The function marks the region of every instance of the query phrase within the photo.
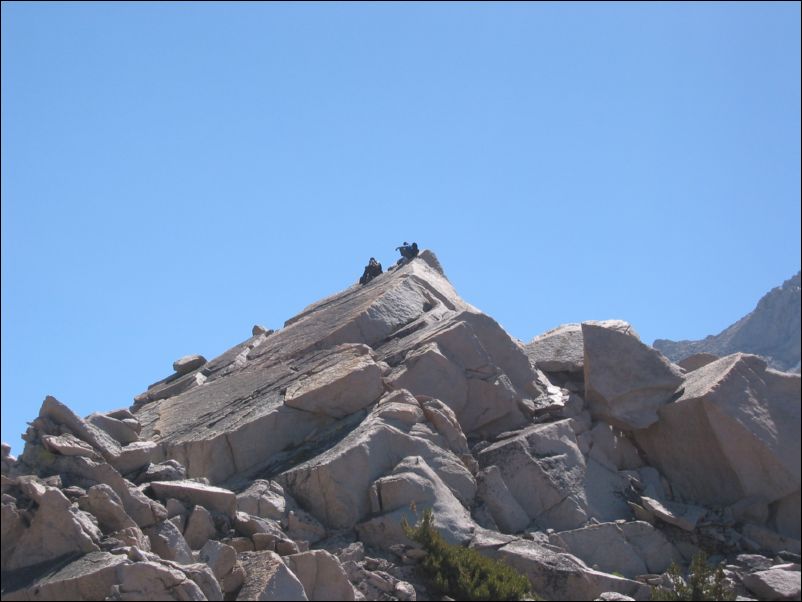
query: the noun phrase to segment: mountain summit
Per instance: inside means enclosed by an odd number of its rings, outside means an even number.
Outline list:
[[[460,298],[430,250],[361,285],[355,285],[308,307],[275,332],[256,326],[251,337],[210,361],[195,355],[175,360],[173,373],[134,398],[133,406],[82,418],[49,395],[23,437],[27,443],[19,460],[2,446],[2,599],[305,600],[427,600],[454,594],[424,571],[427,550],[409,539],[402,523],[414,524],[425,514],[446,542],[504,562],[526,577],[534,593],[556,600],[651,599],[651,586],[670,583],[664,573],[674,561],[687,566],[700,548],[727,558],[731,583],[741,593],[773,599],[798,598],[800,531],[800,376],[771,370],[760,357],[737,352],[692,370],[678,366],[640,340],[632,326],[620,320],[564,325],[522,346],[493,320]],[[450,558],[465,561],[471,554],[451,551]]]
[[[753,311],[730,326],[717,335],[711,335],[702,340],[692,341],[673,341],[665,339],[655,339],[653,346],[673,361],[678,362],[694,354],[707,353],[723,356],[731,353],[742,352],[763,356],[774,369],[800,373],[800,350],[802,335],[800,323],[802,312],[802,295],[800,285],[800,272],[762,297]]]

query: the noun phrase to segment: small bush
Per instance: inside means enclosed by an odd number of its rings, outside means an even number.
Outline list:
[[[687,582],[683,577],[681,570],[677,564],[672,562],[668,570],[668,574],[671,585],[671,589],[652,587],[652,600],[671,601],[689,601],[736,600],[735,593],[726,586],[722,563],[715,567],[710,566],[707,561],[707,555],[703,552],[699,552],[693,558],[689,570]]]
[[[403,520],[402,527],[407,537],[421,544],[427,553],[422,561],[421,566],[435,588],[442,594],[458,600],[520,600],[524,598],[537,599],[532,594],[529,580],[505,563],[482,556],[476,550],[447,543],[433,526],[433,518],[431,510],[427,510],[418,524],[413,527]]]

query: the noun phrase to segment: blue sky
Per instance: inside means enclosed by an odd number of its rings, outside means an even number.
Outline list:
[[[291,4],[221,3],[2,3],[2,437],[19,453],[26,421],[34,418],[45,395],[52,394],[82,414],[126,406],[148,385],[170,373],[172,360],[194,352],[211,358],[248,337],[254,322],[276,328],[309,303],[354,283],[371,254],[388,266],[404,239],[435,250],[461,296],[495,318],[514,336],[525,341],[564,322],[621,317],[631,322],[644,340],[698,338],[718,332],[748,312],[762,295],[800,268],[800,3],[556,4],[534,3]]]

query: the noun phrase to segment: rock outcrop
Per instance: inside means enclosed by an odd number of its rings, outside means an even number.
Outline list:
[[[741,352],[763,356],[772,368],[783,371],[800,372],[800,362],[802,295],[800,284],[800,272],[762,297],[753,311],[718,334],[708,336],[704,339],[696,341],[673,341],[665,339],[656,339],[652,345],[670,359],[677,362],[697,353],[710,353],[720,357],[730,354]]]
[[[663,587],[670,562],[686,563],[701,548],[726,558],[727,581],[740,595],[782,599],[799,595],[800,376],[774,371],[755,355],[701,356],[679,368],[642,342],[628,323],[616,320],[562,326],[522,346],[493,320],[459,298],[431,251],[419,257],[308,307],[277,331],[255,326],[251,337],[214,359],[190,355],[174,362],[174,372],[136,397],[131,408],[81,417],[50,395],[24,436],[27,445],[18,460],[2,449],[2,599],[329,600],[425,600],[442,596],[418,568],[426,552],[401,527],[431,509],[434,525],[447,541],[505,561],[528,577],[536,593],[551,599],[649,599],[652,586]]]

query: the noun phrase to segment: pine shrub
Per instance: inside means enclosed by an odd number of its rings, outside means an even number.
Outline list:
[[[708,564],[707,555],[701,551],[693,557],[689,570],[687,580],[683,578],[681,570],[673,561],[667,572],[671,585],[671,589],[652,587],[652,600],[671,601],[689,601],[736,600],[735,593],[727,586],[722,564],[715,567]]]
[[[422,520],[413,527],[404,519],[401,525],[407,537],[421,544],[427,553],[420,564],[434,587],[442,594],[457,600],[508,600],[537,599],[531,592],[531,585],[528,579],[504,562],[484,557],[475,550],[447,543],[433,525],[433,516],[430,509],[423,514]]]

